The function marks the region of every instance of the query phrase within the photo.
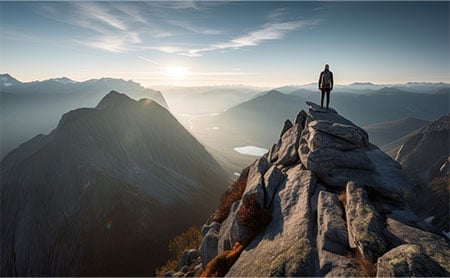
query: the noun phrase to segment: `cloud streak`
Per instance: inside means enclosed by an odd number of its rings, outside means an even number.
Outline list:
[[[247,47],[257,46],[267,41],[283,39],[288,33],[319,22],[310,20],[283,20],[289,10],[284,8],[275,9],[266,16],[266,22],[258,28],[245,34],[237,35],[228,40],[214,41],[207,43],[205,38],[227,34],[230,31],[220,30],[215,28],[199,26],[185,19],[168,19],[157,24],[150,22],[155,11],[150,8],[154,5],[156,10],[163,8],[178,10],[193,10],[203,16],[208,7],[200,9],[203,3],[191,1],[176,2],[165,5],[161,3],[151,3],[147,5],[147,10],[142,8],[139,3],[78,2],[70,3],[58,3],[54,5],[42,5],[42,11],[47,17],[76,26],[94,31],[94,34],[86,35],[82,38],[72,40],[77,43],[88,47],[116,53],[149,50],[192,57],[202,56],[205,52],[235,50]],[[173,32],[173,27],[177,27],[201,36],[199,45],[194,46],[192,41],[175,41],[180,38],[186,40],[186,34],[177,37]],[[154,43],[171,36],[170,42],[166,42],[159,46]],[[170,31],[160,29],[164,25],[172,27]]]
[[[310,25],[319,23],[316,21],[289,21],[287,22],[273,22],[267,23],[259,29],[253,31],[241,36],[236,37],[227,42],[215,43],[203,48],[198,48],[190,49],[184,52],[178,53],[181,55],[190,56],[192,57],[201,56],[202,51],[203,52],[218,50],[226,50],[233,49],[233,50],[251,46],[257,46],[265,41],[272,40],[278,40],[283,38],[287,33],[301,28]]]

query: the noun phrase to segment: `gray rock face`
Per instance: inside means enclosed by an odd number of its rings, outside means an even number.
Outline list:
[[[343,150],[343,151],[355,149],[359,147],[359,146],[350,142],[346,140],[317,130],[310,126],[308,129],[310,133],[307,143],[310,150],[315,150],[321,148],[333,148],[339,150]]]
[[[231,250],[234,243],[237,242],[241,242],[248,238],[248,232],[249,232],[247,228],[239,224],[236,216],[240,206],[242,205],[240,200],[232,204],[230,215],[227,218],[222,224],[221,228],[219,232],[219,236],[217,250],[218,254],[222,252],[227,250]]]
[[[320,191],[318,199],[318,235],[317,244],[319,250],[323,249],[341,255],[346,255],[349,250],[347,230],[344,219],[344,213],[340,203],[336,195],[326,191]]]
[[[380,215],[370,203],[366,191],[360,186],[355,185],[353,182],[348,182],[346,189],[346,208],[347,226],[349,237],[349,245],[353,248],[357,248],[360,253],[371,262],[375,263],[378,257],[382,256],[387,251],[388,247],[384,239],[383,232],[383,224]]]
[[[205,224],[202,228],[202,232],[201,230],[202,236],[203,237],[205,237],[208,232],[212,229],[219,231],[221,224],[217,222],[212,222],[209,224]]]
[[[449,275],[449,272],[444,269],[423,252],[419,246],[412,244],[404,244],[391,250],[378,259],[377,268],[377,277],[445,277]]]
[[[345,223],[343,209],[336,195],[330,192],[324,191],[320,191],[318,198],[318,206],[317,225],[318,229],[317,236],[317,245],[320,267],[320,275],[329,277],[356,276],[361,276],[361,274],[354,259],[348,256],[350,249],[348,243],[348,235]]]
[[[307,113],[303,110],[301,110],[297,115],[295,120],[295,124],[298,124],[302,126],[303,129],[304,127],[304,123],[307,117]]]
[[[309,153],[305,166],[310,169],[320,174],[328,174],[334,169],[339,167],[342,168],[359,169],[370,170],[372,167],[371,163],[367,156],[365,152],[361,151],[346,151],[346,152],[331,148],[321,148],[316,150]]]
[[[195,263],[197,258],[199,255],[199,253],[197,249],[191,249],[184,251],[184,252],[178,266],[178,270],[183,272],[186,273],[187,271],[187,267]]]
[[[448,272],[450,272],[450,247],[448,241],[442,237],[432,233],[413,227],[404,224],[388,216],[386,222],[388,231],[398,239],[404,242],[411,244],[415,244],[421,247],[424,253],[440,265]]]
[[[312,218],[310,203],[310,198],[313,194],[316,181],[311,171],[301,170],[299,166],[296,166],[287,171],[287,180],[279,187],[273,204],[272,221],[266,229],[264,233],[257,236],[254,239],[244,251],[238,260],[231,268],[227,274],[228,277],[251,276],[316,276],[318,270],[317,253],[313,245],[314,240],[312,234],[314,225]]]
[[[281,142],[278,154],[279,157],[276,163],[284,166],[288,166],[296,163],[299,159],[297,151],[299,144],[300,135],[302,128],[300,124],[296,124],[286,132],[281,138]]]
[[[255,161],[250,168],[248,177],[247,184],[245,191],[242,197],[243,198],[251,194],[256,194],[257,200],[263,208],[264,207],[265,197],[264,175],[269,167],[268,161],[265,157],[261,157],[261,158]]]
[[[293,127],[293,126],[292,122],[288,119],[287,119],[284,124],[284,126],[281,132],[280,137],[282,137],[285,133],[287,131],[291,128]]]
[[[433,228],[422,221],[407,207],[408,196],[412,194],[412,187],[401,173],[399,164],[370,143],[366,132],[338,114],[335,110],[321,109],[309,102],[310,110],[308,114],[300,112],[292,127],[287,123],[277,144],[273,145],[269,152],[251,165],[246,189],[243,195],[255,194],[260,205],[271,211],[271,222],[252,239],[225,275],[230,277],[303,276],[325,276],[329,277],[423,275],[427,272],[439,275],[448,274],[450,257],[448,243],[442,236],[432,233]],[[248,236],[247,231],[237,223],[236,212],[243,203],[240,199],[234,203],[226,220],[221,225],[213,226],[220,228],[218,246],[213,240],[211,247],[215,253],[231,249],[234,243]],[[413,248],[404,243],[417,244]],[[206,260],[211,261],[211,255]]]
[[[200,254],[202,261],[202,265],[204,269],[208,263],[215,257],[219,254],[218,253],[219,231],[215,229],[210,229],[203,237],[202,241],[200,245]]]
[[[349,125],[322,120],[318,120],[311,122],[308,126],[316,130],[339,138],[347,141],[359,147],[367,147],[369,142],[367,133],[365,130],[354,125]]]

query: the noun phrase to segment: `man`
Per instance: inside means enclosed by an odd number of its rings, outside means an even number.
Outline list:
[[[327,64],[326,63],[324,71],[321,72],[319,79],[319,90],[321,90],[321,108],[323,108],[323,103],[325,95],[325,93],[327,98],[326,105],[326,109],[330,108],[329,107],[330,97],[330,92],[332,91],[334,83],[333,78],[333,74],[329,69],[329,65]]]

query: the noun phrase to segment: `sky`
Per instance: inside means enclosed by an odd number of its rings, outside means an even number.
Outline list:
[[[103,77],[131,79],[146,86],[159,85],[179,85],[184,86],[242,84],[256,86],[276,86],[316,82],[325,63],[330,64],[336,83],[369,82],[387,84],[415,81],[450,82],[449,31],[449,2],[222,2],[194,1],[172,2],[163,1],[155,2],[35,2],[0,2],[0,72],[10,74],[22,81],[40,80],[65,76],[78,81]]]

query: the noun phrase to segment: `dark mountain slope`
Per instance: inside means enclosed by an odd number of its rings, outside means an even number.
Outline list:
[[[418,186],[416,198],[412,206],[416,213],[424,218],[429,218],[430,221],[441,230],[450,231],[449,223],[450,219],[450,212],[448,208],[450,201],[450,186],[449,182],[450,174],[450,135],[449,131],[450,125],[450,114],[446,114],[438,119],[402,138],[400,146],[396,154],[395,158],[402,166],[402,171],[409,176]]]
[[[78,82],[63,78],[53,79],[23,83],[18,81],[7,75],[0,75],[2,82],[0,88],[1,138],[1,158],[22,143],[30,139],[36,134],[43,133],[47,133],[54,129],[62,115],[68,111],[81,107],[93,107],[101,100],[105,93],[114,90],[123,92],[135,99],[146,98],[153,99],[163,106],[168,107],[161,92],[145,88],[136,82],[118,79],[106,78],[89,80],[84,82]]]
[[[363,127],[368,133],[373,143],[380,146],[393,142],[414,131],[430,122],[415,118],[402,118],[402,119],[370,125]]]
[[[227,182],[222,168],[208,153],[176,120],[168,111],[152,100],[143,99],[138,102],[116,92],[111,92],[94,108],[84,108],[71,111],[62,117],[56,129],[48,135],[39,135],[12,152],[1,162],[1,217],[2,275],[35,276],[96,276],[151,276],[156,267],[165,261],[167,240],[189,226],[204,221]]]

